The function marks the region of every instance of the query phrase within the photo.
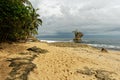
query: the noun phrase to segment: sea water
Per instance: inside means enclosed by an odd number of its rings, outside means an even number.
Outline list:
[[[82,43],[87,44],[92,46],[101,48],[101,47],[109,49],[120,50],[120,38],[82,38]],[[40,39],[42,41],[49,42],[47,43],[60,42],[73,42],[73,38],[44,38],[38,37],[38,39]]]
[[[118,38],[114,39],[116,38],[84,38],[83,41],[83,43],[85,43],[92,46],[97,47],[101,47],[109,49],[120,50],[120,39]]]

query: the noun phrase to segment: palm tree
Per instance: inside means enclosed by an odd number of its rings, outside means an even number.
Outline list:
[[[39,25],[42,25],[42,21],[39,17],[41,16],[38,14],[37,15],[37,10],[39,9],[34,9],[32,6],[32,9],[30,11],[30,16],[25,22],[24,26],[21,28],[25,31],[23,33],[25,36],[25,40],[29,39],[27,38],[32,36],[38,34],[37,30],[38,30]]]
[[[10,0],[6,1],[4,0],[0,0],[0,10],[1,14],[0,19],[0,39],[1,43],[3,41],[9,41],[7,40],[13,41],[13,40],[15,41],[23,39],[27,39],[25,38],[28,37],[32,35],[36,35],[37,34],[37,30],[39,25],[42,25],[42,21],[43,20],[39,19],[39,16],[41,15],[37,14],[37,10],[39,9],[34,9],[31,3],[27,0]]]
[[[28,0],[19,0],[23,3],[25,3],[29,5],[32,5],[30,1]]]
[[[38,10],[40,9],[36,9],[32,8],[31,15],[31,17],[32,21],[31,19],[30,29],[33,34],[37,34],[37,32],[39,25],[42,25],[42,21],[39,17],[41,16],[38,14],[37,15],[37,10]]]

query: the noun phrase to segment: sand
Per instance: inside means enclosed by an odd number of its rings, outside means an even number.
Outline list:
[[[10,62],[6,61],[7,58],[13,58],[21,56],[21,55],[17,53],[26,52],[28,51],[26,49],[31,47],[36,46],[43,49],[48,50],[48,52],[44,54],[40,54],[31,62],[33,63],[37,66],[36,67],[33,71],[32,70],[28,76],[28,80],[120,80],[120,52],[118,51],[112,51],[108,50],[108,53],[104,53],[102,52],[98,49],[85,45],[79,45],[76,46],[73,44],[66,43],[68,44],[63,43],[63,45],[55,44],[51,44],[39,42],[28,42],[26,43],[19,43],[7,44],[5,43],[0,45],[4,49],[0,49],[0,80],[5,80],[9,74],[12,68],[10,67],[9,66]]]

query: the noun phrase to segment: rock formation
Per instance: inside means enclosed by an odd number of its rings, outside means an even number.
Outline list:
[[[76,37],[72,40],[76,43],[80,43],[81,41],[82,36],[83,38],[83,33],[76,30],[77,31],[73,31],[75,36]]]
[[[108,53],[107,49],[103,48],[102,47],[101,52],[103,52]]]
[[[28,75],[31,71],[35,70],[33,69],[37,67],[36,66],[32,61],[40,54],[47,53],[48,51],[44,49],[39,48],[35,46],[32,47],[27,49],[29,52],[24,53],[23,51],[23,53],[19,53],[21,56],[20,57],[12,58],[7,59],[7,61],[11,62],[10,63],[9,67],[12,67],[13,68],[9,74],[9,76],[4,80],[28,80]]]

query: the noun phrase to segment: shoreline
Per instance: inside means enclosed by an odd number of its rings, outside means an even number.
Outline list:
[[[78,44],[82,44],[86,45],[97,48],[98,49],[104,48],[111,51],[120,51],[120,49],[114,48],[107,48],[103,46],[102,47],[96,46],[93,45],[95,44],[91,45],[93,44],[81,43],[75,43]],[[40,42],[44,42],[50,44],[54,43],[52,44],[57,43],[55,44],[60,43],[74,43],[74,42],[70,40],[71,41],[59,41],[47,40],[40,40]],[[67,45],[66,44],[66,46],[67,46]]]

